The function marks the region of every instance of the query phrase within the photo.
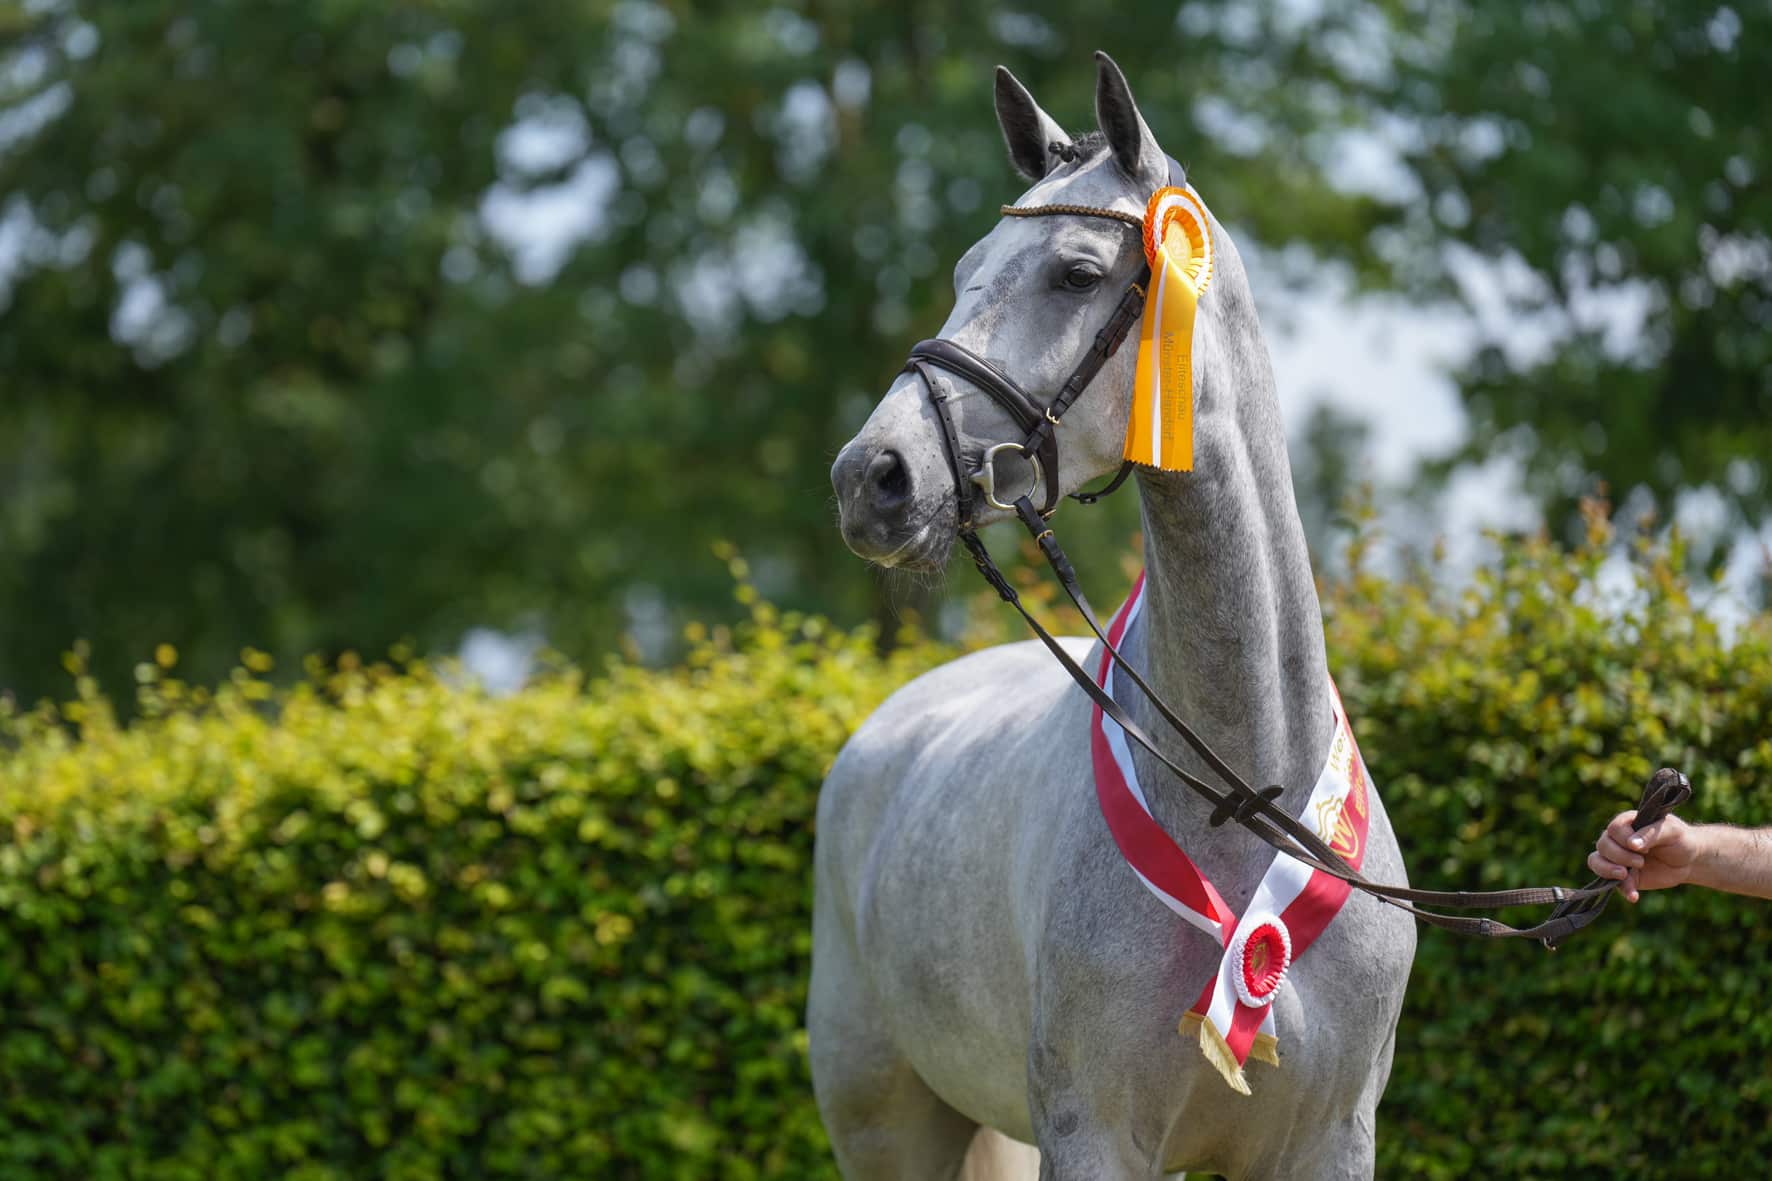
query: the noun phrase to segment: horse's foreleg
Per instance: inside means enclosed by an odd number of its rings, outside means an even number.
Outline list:
[[[959,1176],[978,1126],[934,1095],[883,1031],[864,979],[834,918],[822,909],[815,911],[813,967],[807,1012],[811,1072],[818,1108],[845,1181],[953,1181]]]
[[[1267,1154],[1242,1176],[1249,1181],[1372,1181],[1375,1169],[1375,1134],[1373,1114],[1370,1110],[1352,1114],[1311,1136],[1297,1135],[1288,1138],[1284,1151]]]
[[[810,1011],[811,1066],[819,1110],[845,1181],[954,1181],[959,1175],[978,1126],[939,1099],[894,1049],[869,1031],[822,1013],[815,1002]]]
[[[1103,1111],[1093,1102],[1099,1090],[1079,1085],[1067,1056],[1037,1035],[1030,1053],[1029,1095],[1036,1140],[1040,1151],[1040,1181],[1147,1181],[1161,1176],[1150,1151],[1137,1145],[1126,1120]]]
[[[1036,1122],[1040,1151],[1039,1181],[1153,1181],[1160,1176],[1147,1152],[1142,1151],[1122,1129],[1091,1121],[1062,1117]]]

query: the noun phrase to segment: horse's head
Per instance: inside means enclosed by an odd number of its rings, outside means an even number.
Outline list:
[[[1005,217],[961,258],[954,271],[956,303],[940,335],[989,361],[1040,406],[1049,404],[1146,267],[1139,226],[1098,216]],[[856,554],[884,565],[928,569],[944,564],[960,523],[953,468],[974,472],[988,448],[1027,435],[1006,409],[966,378],[944,370],[927,379],[944,385],[961,455],[951,465],[943,425],[922,377],[907,371],[895,381],[860,432],[844,448],[831,468],[845,540]],[[1020,207],[1077,205],[1143,217],[1149,195],[1172,180],[1169,161],[1142,118],[1120,69],[1104,54],[1098,54],[1097,131],[1072,141],[1005,68],[996,73],[995,106],[1012,161],[1034,184],[1016,203]],[[1042,472],[1042,480],[1056,479],[1058,493],[1068,493],[1121,466],[1137,349],[1117,351],[1061,423],[1057,473]],[[997,470],[1027,489],[1034,468],[1005,462]],[[973,523],[984,524],[1007,515],[978,502]],[[1200,305],[1200,336],[1210,333],[1212,292]],[[1196,347],[1197,372],[1208,347]]]

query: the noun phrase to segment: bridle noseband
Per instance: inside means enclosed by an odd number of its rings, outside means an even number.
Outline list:
[[[1015,608],[1076,683],[1128,736],[1212,806],[1212,826],[1233,820],[1276,849],[1430,925],[1467,934],[1504,938],[1534,938],[1553,951],[1560,941],[1596,919],[1617,887],[1599,878],[1578,889],[1555,887],[1475,892],[1422,890],[1374,883],[1346,863],[1315,831],[1275,804],[1283,790],[1275,785],[1256,791],[1154,692],[1110,641],[1079,587],[1075,573],[1047,522],[1058,507],[1059,450],[1056,431],[1066,413],[1119,348],[1142,314],[1151,273],[1147,264],[1138,280],[1130,284],[1092,346],[1044,407],[998,366],[953,341],[934,337],[913,346],[903,371],[918,374],[936,411],[955,490],[957,533],[978,569],[1003,600]],[[977,536],[975,486],[989,507],[1015,512],[1034,539],[1069,597],[1114,662],[1162,718],[1227,786],[1222,792],[1175,762],[1034,617]],[[1025,432],[1021,441],[1000,442],[983,449],[978,467],[968,473],[949,397],[932,375],[936,368],[958,377],[987,394]],[[1663,768],[1646,785],[1633,828],[1645,827],[1691,797],[1690,781],[1676,770]],[[1030,207],[1003,206],[1006,217],[1081,216],[1115,220],[1143,230],[1143,218],[1102,207],[1056,204]],[[1553,905],[1549,918],[1529,928],[1515,928],[1494,919],[1443,914],[1425,906],[1483,909]],[[1011,451],[1027,459],[1031,478],[1025,491],[1006,503],[1000,498],[995,469],[997,456]],[[1134,467],[1127,461],[1108,485],[1095,492],[1070,494],[1081,503],[1093,503],[1123,485]],[[1073,145],[1054,143],[1049,151],[1069,164],[1079,157]],[[1186,186],[1184,169],[1170,158],[1169,184]],[[1045,502],[1037,509],[1030,498],[1043,484]]]

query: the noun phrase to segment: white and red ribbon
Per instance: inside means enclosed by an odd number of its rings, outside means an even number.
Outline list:
[[[1153,817],[1138,780],[1124,730],[1097,707],[1092,710],[1091,746],[1098,802],[1115,842],[1135,874],[1163,904],[1222,947],[1218,969],[1179,1025],[1184,1036],[1197,1030],[1201,1048],[1235,1091],[1250,1093],[1242,1068],[1250,1057],[1278,1064],[1273,1004],[1290,968],[1337,915],[1351,889],[1345,882],[1277,853],[1242,915],[1235,915],[1208,879]],[[1335,730],[1325,767],[1299,815],[1354,869],[1363,862],[1369,817],[1368,776],[1338,694],[1330,684]],[[1142,574],[1107,631],[1117,648],[1142,607],[1144,580]],[[1111,695],[1114,685],[1112,658],[1103,651],[1097,681]]]

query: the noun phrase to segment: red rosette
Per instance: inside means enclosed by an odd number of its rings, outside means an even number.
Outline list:
[[[1267,916],[1247,926],[1234,938],[1230,953],[1234,969],[1232,976],[1239,998],[1246,1005],[1260,1007],[1271,1003],[1282,985],[1291,960],[1291,939],[1284,923],[1276,916]]]

